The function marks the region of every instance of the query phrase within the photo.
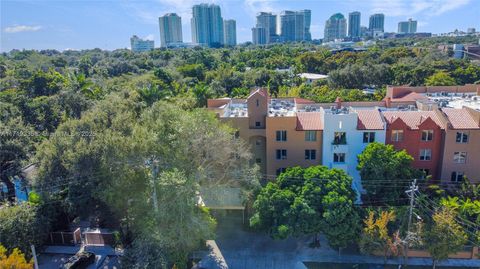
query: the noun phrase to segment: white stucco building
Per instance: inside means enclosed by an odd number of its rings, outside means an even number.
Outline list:
[[[323,135],[322,156],[322,163],[329,168],[335,168],[342,169],[353,178],[353,187],[357,192],[358,197],[356,202],[360,202],[360,194],[363,190],[360,175],[357,169],[356,170],[358,161],[357,157],[365,148],[369,143],[374,142],[385,143],[386,125],[378,109],[368,108],[363,108],[342,107],[339,101],[337,105],[328,109],[321,109],[324,125]]]

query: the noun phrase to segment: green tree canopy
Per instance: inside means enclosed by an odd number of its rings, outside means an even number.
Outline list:
[[[384,203],[393,205],[398,204],[404,204],[404,200],[400,199],[406,196],[404,192],[408,185],[412,180],[421,174],[411,166],[413,159],[405,150],[397,151],[392,146],[375,142],[369,144],[358,157],[358,164],[357,169],[359,170],[363,187],[366,191],[366,198],[365,202],[374,203]]]
[[[261,190],[256,199],[253,206],[255,212],[250,221],[251,226],[259,230],[265,231],[274,238],[281,239],[291,236],[297,236],[305,234],[313,235],[322,232],[326,235],[330,245],[336,248],[343,248],[358,235],[358,215],[354,206],[355,194],[351,186],[351,178],[341,170],[333,169],[328,169],[324,166],[313,166],[308,168],[302,168],[298,167],[290,168],[279,176],[276,181],[268,183],[266,187]]]

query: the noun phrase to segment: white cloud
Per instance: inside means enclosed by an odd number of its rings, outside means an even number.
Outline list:
[[[150,34],[144,37],[146,38],[143,39],[148,40],[154,40],[155,38],[154,34]]]
[[[4,30],[5,33],[10,33],[29,32],[33,32],[38,31],[42,29],[42,26],[36,25],[28,26],[30,25],[15,25],[13,26],[5,27]]]
[[[279,8],[275,2],[278,2],[275,0],[244,0],[244,5],[249,13],[254,16],[259,12],[261,11],[268,12],[275,12],[280,9]]]
[[[461,7],[468,4],[472,0],[412,0],[408,1],[402,0],[372,0],[371,5],[373,12],[377,12],[384,13],[389,16],[396,16],[407,17],[421,13],[427,16],[435,16],[440,15],[444,13]]]
[[[122,4],[124,8],[132,12],[133,15],[137,17],[144,22],[148,24],[158,24],[158,17],[162,16],[167,13],[177,13],[182,19],[182,25],[190,24],[191,13],[193,5],[201,3],[219,3],[219,0],[156,0],[152,5],[152,2],[144,1],[127,0],[123,0]]]

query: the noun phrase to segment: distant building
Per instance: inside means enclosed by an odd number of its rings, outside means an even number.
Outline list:
[[[252,29],[252,40],[253,44],[260,45],[268,44],[267,43],[267,37],[268,35],[266,33],[267,29],[265,28],[259,27],[255,27],[253,28]]]
[[[453,57],[457,59],[462,59],[464,56],[464,45],[462,44],[454,44],[453,47]]]
[[[374,14],[370,16],[369,21],[369,31],[373,32],[371,33],[378,32],[384,32],[384,22],[385,18],[384,14],[380,14],[382,13],[378,14]]]
[[[305,23],[304,14],[299,12],[291,11],[282,11],[280,15],[280,35],[281,41],[286,42],[290,42],[303,41],[305,36]]]
[[[467,30],[467,34],[475,34],[476,33],[476,29],[474,28],[468,28]]]
[[[223,45],[224,36],[223,29],[223,19],[221,15],[221,10],[219,6],[214,4],[201,4],[197,5],[193,5],[192,12],[193,15],[191,20],[192,36],[193,43],[197,43],[203,45],[212,46],[214,47]]]
[[[319,74],[311,73],[300,73],[299,76],[300,78],[305,79],[306,84],[311,84],[315,82],[316,81],[323,80],[328,78],[328,75]]]
[[[255,44],[267,44],[272,43],[276,41],[278,41],[277,28],[277,16],[270,13],[265,12],[261,12],[257,14],[256,19],[256,27],[253,28],[263,28],[263,30],[253,30],[252,28],[252,35],[259,34],[259,33],[265,36],[259,37],[261,36],[257,36],[257,40],[265,40],[264,43],[258,43],[252,42]]]
[[[297,12],[303,15],[304,25],[304,36],[303,40],[306,41],[312,41],[310,29],[311,21],[311,10],[301,10]]]
[[[398,33],[416,33],[417,31],[417,21],[410,18],[408,21],[403,21],[398,23]]]
[[[346,20],[342,13],[337,13],[333,15],[326,21],[324,33],[324,41],[326,42],[333,41],[336,39],[342,39],[346,37]]]
[[[348,36],[352,38],[357,38],[361,36],[361,24],[360,26],[361,20],[361,13],[356,11],[354,12],[349,13],[348,22]]]
[[[134,52],[142,52],[149,51],[154,49],[154,41],[152,40],[146,40],[142,39],[135,35],[133,35],[130,39],[131,46],[131,50]]]
[[[183,42],[181,17],[180,17],[175,13],[169,13],[159,18],[160,38],[161,43],[161,47],[169,47],[170,44],[177,44]]]
[[[480,60],[480,45],[468,45],[466,46],[465,47],[465,53],[467,58],[473,59]]]
[[[237,44],[236,35],[236,21],[231,19],[232,20],[224,20],[223,24],[224,26],[224,44],[227,46],[234,46]]]
[[[369,32],[368,27],[364,26],[361,26],[360,29],[360,33],[361,37],[365,37],[369,35]]]

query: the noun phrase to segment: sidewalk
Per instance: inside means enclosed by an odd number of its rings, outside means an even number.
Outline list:
[[[311,237],[292,238],[284,240],[274,240],[264,234],[245,231],[241,226],[241,216],[232,216],[228,215],[218,217],[217,236],[215,241],[229,269],[249,269],[253,268],[264,269],[283,269],[302,268],[302,262],[328,262],[362,264],[384,264],[383,257],[373,256],[367,256],[349,253],[339,255],[337,251],[330,248],[325,238],[321,237],[321,247],[313,249],[308,246],[312,239]],[[460,259],[452,259],[439,262],[437,266],[446,266],[464,268],[480,268],[480,260]],[[413,265],[432,266],[432,260],[428,258],[408,258],[408,264]],[[387,259],[387,264],[403,264],[403,258]]]

